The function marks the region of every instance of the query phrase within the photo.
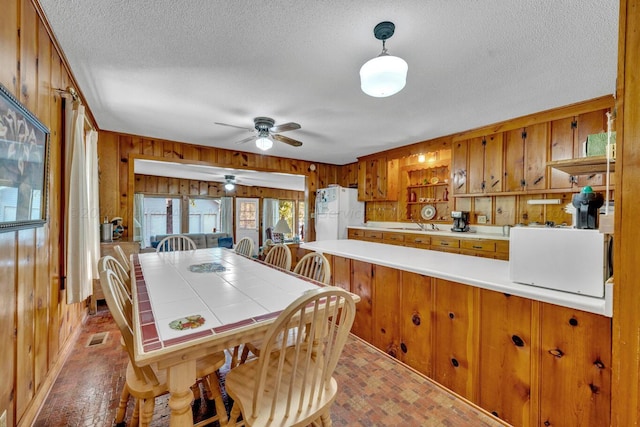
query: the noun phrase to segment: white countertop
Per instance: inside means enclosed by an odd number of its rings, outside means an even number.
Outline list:
[[[400,223],[385,225],[384,224],[378,225],[348,226],[349,229],[374,230],[379,231],[409,233],[415,233],[429,235],[448,236],[463,239],[478,239],[509,240],[509,236],[503,236],[502,233],[494,233],[486,232],[484,228],[472,227],[470,232],[452,232],[450,224],[436,224],[437,230],[427,229],[422,231],[417,224],[408,223],[404,224]],[[429,223],[424,225],[428,227]]]
[[[509,280],[509,262],[505,261],[415,248],[356,240],[329,240],[301,244],[301,248],[358,260],[456,282],[468,285],[536,300],[612,317],[613,284],[606,284],[604,298],[598,298],[516,283]]]

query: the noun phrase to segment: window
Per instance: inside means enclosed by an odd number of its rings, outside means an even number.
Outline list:
[[[172,234],[181,232],[181,219],[180,198],[171,198],[144,196],[144,224],[145,230],[144,234],[145,238],[144,247],[151,246],[150,241],[153,236],[164,234]]]
[[[241,202],[239,212],[237,212],[238,218],[239,218],[238,223],[239,228],[244,229],[257,229],[257,214],[256,210],[257,204],[254,202]]]
[[[200,198],[191,198],[188,203],[189,233],[211,233],[221,230],[220,221],[220,199]]]

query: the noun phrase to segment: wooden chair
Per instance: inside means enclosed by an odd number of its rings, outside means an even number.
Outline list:
[[[330,284],[331,268],[327,259],[321,253],[313,252],[303,256],[296,265],[293,271],[295,273],[325,284]]]
[[[113,248],[123,267],[127,273],[129,272],[130,268],[130,261],[129,259],[120,245],[115,245]]]
[[[98,272],[109,269],[113,271],[118,277],[122,283],[126,286],[128,295],[131,295],[131,287],[129,274],[120,261],[116,258],[109,255],[101,257],[98,263]]]
[[[130,357],[126,372],[126,381],[122,391],[121,396],[114,423],[118,424],[123,422],[125,418],[128,399],[132,396],[136,398],[136,402],[130,425],[148,426],[152,418],[155,405],[155,398],[169,392],[166,380],[166,371],[158,370],[151,366],[137,366],[134,360],[133,345],[133,332],[131,320],[131,298],[125,286],[114,271],[107,269],[100,271],[100,282],[110,311],[121,333],[125,349]],[[207,397],[215,402],[216,415],[198,424],[200,426],[217,421],[222,425],[226,425],[227,416],[218,381],[217,372],[225,363],[225,356],[223,351],[198,359],[196,363],[196,376],[204,385],[207,392]]]
[[[226,390],[234,402],[229,421],[229,426],[236,426],[238,417],[242,415],[242,425],[257,427],[270,425],[287,426],[305,426],[310,424],[331,426],[330,409],[336,395],[338,386],[332,375],[344,346],[355,316],[355,304],[350,294],[341,288],[325,287],[305,293],[285,309],[267,331],[261,355],[256,359],[232,369],[226,376]],[[294,330],[306,332],[296,335],[295,343],[282,350],[280,344]]]
[[[187,250],[193,250],[197,249],[195,242],[187,236],[177,234],[175,235],[170,235],[162,239],[158,244],[156,248],[156,252],[182,251]]]
[[[290,249],[284,244],[276,244],[271,248],[267,254],[265,259],[265,263],[269,264],[274,266],[288,271],[291,268],[292,258]]]
[[[235,248],[235,252],[241,255],[248,257],[253,257],[254,243],[252,239],[248,237],[244,237],[236,244]]]

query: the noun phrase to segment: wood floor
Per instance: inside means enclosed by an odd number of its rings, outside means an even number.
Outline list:
[[[436,426],[459,427],[502,426],[501,422],[462,400],[352,335],[345,348],[335,374],[340,390],[336,401],[332,408],[333,426]],[[115,412],[124,380],[127,358],[120,346],[120,335],[106,307],[99,304],[97,314],[88,316],[73,352],[67,361],[35,423],[35,427],[56,426],[112,426]],[[170,412],[166,396],[157,399],[152,426],[167,426]],[[194,410],[196,420],[202,417],[210,410],[204,398]],[[127,420],[132,412],[130,404]]]

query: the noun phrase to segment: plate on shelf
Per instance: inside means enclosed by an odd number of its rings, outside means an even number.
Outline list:
[[[437,177],[432,177],[430,180],[431,185],[432,184],[436,184],[439,183],[439,178]]]
[[[421,217],[426,220],[430,220],[434,218],[436,214],[436,210],[434,206],[432,205],[425,205],[421,210]]]

